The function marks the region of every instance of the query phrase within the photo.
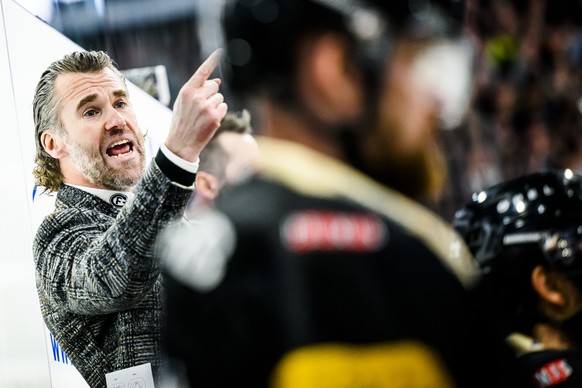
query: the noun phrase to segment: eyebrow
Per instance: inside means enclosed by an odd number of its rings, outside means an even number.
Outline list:
[[[97,96],[96,94],[92,94],[90,95],[89,95],[80,100],[78,104],[77,105],[76,110],[78,111],[84,106],[89,103],[93,101],[97,98]]]
[[[125,90],[121,89],[113,92],[113,95],[117,97],[127,97],[127,92]]]
[[[91,94],[81,99],[77,105],[76,109],[77,111],[87,104],[97,99],[97,94]],[[119,90],[115,90],[113,93],[114,96],[119,97],[127,97],[127,93],[125,90],[121,89]]]

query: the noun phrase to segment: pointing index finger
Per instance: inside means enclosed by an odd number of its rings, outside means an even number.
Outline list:
[[[222,53],[223,49],[216,49],[199,67],[196,71],[192,76],[188,82],[189,83],[196,87],[201,87],[204,83],[210,76],[219,63]]]

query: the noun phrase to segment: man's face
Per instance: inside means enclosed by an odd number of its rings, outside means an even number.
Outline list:
[[[125,85],[112,70],[106,69],[97,73],[69,73],[58,76],[55,86],[57,94],[61,100],[60,118],[63,128],[62,140],[64,151],[63,155],[59,160],[65,183],[116,190],[130,190],[136,185],[143,173],[145,165],[145,155],[142,135],[128,97]]]

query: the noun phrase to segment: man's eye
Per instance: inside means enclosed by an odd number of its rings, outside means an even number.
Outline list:
[[[97,113],[97,111],[93,109],[91,109],[86,111],[85,110],[84,116],[88,117],[92,117],[96,115]]]
[[[116,103],[116,108],[121,109],[125,108],[127,105],[128,104],[124,101],[120,101]]]

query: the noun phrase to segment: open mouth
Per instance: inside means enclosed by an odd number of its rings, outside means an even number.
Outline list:
[[[123,157],[133,152],[133,144],[130,140],[124,139],[126,140],[121,140],[114,143],[107,148],[106,152],[109,157]]]

